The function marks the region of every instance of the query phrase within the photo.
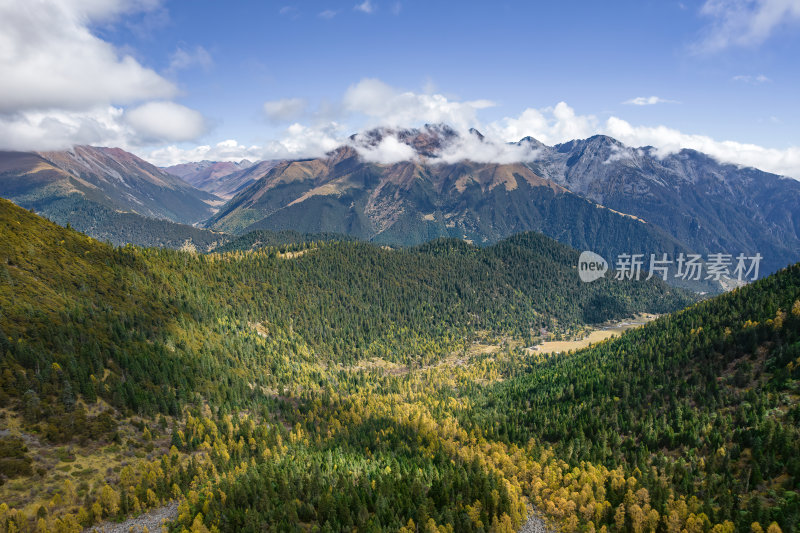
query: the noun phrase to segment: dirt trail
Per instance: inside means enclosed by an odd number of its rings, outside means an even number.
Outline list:
[[[553,530],[549,529],[543,520],[533,512],[529,510],[529,514],[527,522],[520,527],[519,533],[553,533]]]
[[[127,533],[132,530],[137,533],[142,532],[145,526],[152,533],[156,533],[161,531],[161,525],[163,520],[169,522],[176,519],[178,515],[178,502],[170,502],[169,504],[142,514],[119,523],[109,522],[105,522],[84,530],[84,533]]]

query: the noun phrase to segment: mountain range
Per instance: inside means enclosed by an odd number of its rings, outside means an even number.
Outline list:
[[[661,229],[604,208],[573,193],[552,181],[540,177],[522,164],[489,164],[465,162],[437,165],[408,161],[388,166],[365,162],[353,147],[343,147],[324,158],[280,163],[222,207],[207,223],[207,227],[230,233],[245,233],[258,229],[281,230],[292,229],[307,233],[335,232],[385,244],[414,245],[439,237],[455,237],[481,244],[488,244],[521,231],[537,230],[575,248],[594,248],[608,255],[627,251],[662,250],[675,253],[688,249]]]
[[[592,250],[612,261],[622,253],[663,254],[697,253],[762,254],[761,273],[772,272],[800,258],[800,182],[755,169],[726,164],[691,149],[664,155],[651,147],[631,148],[605,135],[548,146],[528,137],[508,146],[528,155],[517,162],[481,162],[481,157],[452,159],[453,148],[470,142],[476,154],[491,145],[477,130],[461,134],[443,124],[411,129],[376,129],[356,136],[323,157],[297,160],[187,163],[162,169],[119,149],[78,146],[67,152],[0,152],[0,195],[47,217],[113,243],[132,242],[136,244],[177,247],[189,240],[202,250],[212,249],[230,237],[258,230],[336,233],[388,245],[415,245],[440,237],[455,237],[486,246],[521,231],[539,231],[574,248]],[[390,136],[414,154],[400,161],[381,163],[369,154]],[[171,223],[194,224],[194,228]]]
[[[685,150],[663,157],[651,147],[632,149],[605,135],[549,147],[529,137],[515,144],[527,147],[531,157],[523,163],[478,163],[465,160],[450,163],[444,156],[453,144],[464,140],[447,126],[431,125],[416,130],[375,130],[359,137],[372,147],[390,135],[414,150],[414,159],[385,165],[365,160],[356,139],[322,158],[280,162],[225,204],[205,225],[221,231],[243,233],[256,229],[341,232],[377,242],[410,245],[445,235],[487,244],[521,231],[537,230],[576,248],[593,250],[611,259],[623,253],[697,253],[762,254],[764,271],[773,271],[800,258],[800,182],[750,168],[721,163],[697,151]],[[478,145],[488,142],[475,130],[467,134]]]
[[[688,149],[662,156],[652,147],[633,149],[605,135],[548,147],[540,145],[536,159],[526,165],[533,171],[590,200],[641,219],[668,232],[673,237],[698,253],[732,252],[760,252],[770,272],[796,261],[800,256],[800,181],[754,169],[722,163],[707,155]]]

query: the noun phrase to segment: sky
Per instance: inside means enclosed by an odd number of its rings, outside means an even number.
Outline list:
[[[606,133],[631,146],[655,146],[661,154],[692,147],[727,162],[756,167],[800,179],[800,0],[691,0],[463,2],[400,0],[301,1],[141,0],[0,0],[0,150],[55,150],[78,144],[119,146],[161,166],[197,160],[263,159],[318,156],[347,141],[349,135],[377,126],[410,127],[444,122],[462,131],[475,126],[497,147],[494,158],[505,161],[520,156],[504,145],[529,135],[549,145]],[[383,163],[413,156],[402,145],[390,141],[371,157]]]

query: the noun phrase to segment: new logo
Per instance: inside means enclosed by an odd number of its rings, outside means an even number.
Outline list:
[[[591,282],[603,277],[608,269],[608,264],[604,258],[598,254],[590,251],[585,251],[580,254],[578,265],[579,278],[584,282]]]

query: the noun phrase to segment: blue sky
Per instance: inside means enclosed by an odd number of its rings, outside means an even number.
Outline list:
[[[225,159],[315,155],[363,128],[377,125],[410,126],[443,119],[462,127],[475,126],[502,142],[528,133],[550,144],[596,133],[608,133],[631,145],[651,144],[668,151],[684,147],[698,148],[722,159],[800,177],[800,60],[800,0],[669,1],[458,2],[400,0],[271,2],[171,1],[56,0],[30,3],[17,2],[0,7],[0,43],[10,41],[10,48],[36,54],[39,77],[29,73],[31,61],[0,54],[0,66],[12,77],[0,86],[0,143],[9,148],[55,148],[68,143],[117,144],[162,164],[201,158]],[[17,35],[9,25],[16,19],[41,27],[42,36]],[[60,90],[61,96],[47,94],[45,86]]]

